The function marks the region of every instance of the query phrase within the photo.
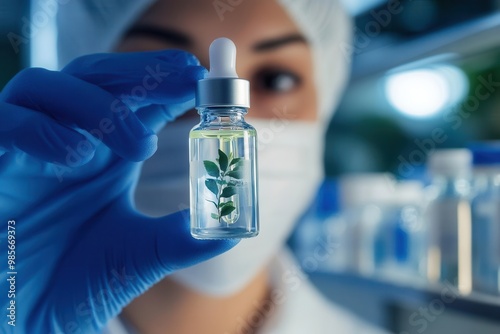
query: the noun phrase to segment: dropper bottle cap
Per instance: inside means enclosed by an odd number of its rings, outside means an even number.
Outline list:
[[[210,70],[204,79],[198,81],[196,96],[196,108],[211,107],[241,107],[250,108],[249,93],[249,81],[238,78],[235,68],[236,66],[236,46],[230,39],[222,37],[214,40],[210,46],[209,50]]]

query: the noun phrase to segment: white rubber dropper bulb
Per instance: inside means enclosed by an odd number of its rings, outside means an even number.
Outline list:
[[[207,79],[222,78],[238,78],[235,67],[236,65],[236,47],[234,43],[228,38],[223,37],[217,39],[212,42],[209,48],[210,71],[206,77]]]

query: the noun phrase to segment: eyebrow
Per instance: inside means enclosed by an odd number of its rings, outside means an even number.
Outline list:
[[[168,43],[173,44],[184,47],[191,46],[193,41],[185,34],[181,32],[171,28],[163,28],[147,25],[138,25],[130,28],[125,34],[126,37],[135,36],[146,36],[156,38]]]
[[[300,34],[294,33],[295,34],[286,35],[282,37],[275,38],[256,43],[253,47],[253,51],[259,52],[270,51],[290,44],[297,43],[301,43],[308,44],[304,36]]]
[[[130,28],[125,34],[126,37],[135,36],[147,36],[162,40],[165,42],[183,47],[191,46],[193,43],[190,37],[184,33],[171,28],[157,27],[149,25],[138,25]],[[269,51],[295,43],[299,43],[308,44],[307,41],[303,35],[296,33],[291,34],[280,37],[262,41],[255,44],[252,49],[257,52],[264,52]]]

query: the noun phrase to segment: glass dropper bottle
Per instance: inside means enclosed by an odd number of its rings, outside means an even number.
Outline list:
[[[190,199],[191,233],[195,239],[205,239],[250,238],[259,234],[257,186],[257,175],[256,130],[243,119],[250,105],[249,100],[249,81],[238,78],[235,70],[236,56],[236,47],[230,39],[219,38],[212,42],[209,50],[210,70],[206,77],[198,82],[196,97],[196,107],[202,121],[190,131]]]

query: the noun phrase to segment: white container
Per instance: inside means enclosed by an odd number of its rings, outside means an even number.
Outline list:
[[[396,184],[391,204],[386,210],[382,224],[377,234],[377,241],[375,247],[375,251],[379,253],[377,267],[377,273],[392,280],[406,282],[425,281],[426,266],[425,227],[423,223],[422,211],[423,207],[423,187],[422,183],[415,181],[403,181]]]
[[[470,147],[473,155],[474,185],[473,189],[474,195],[472,202],[472,237],[473,286],[474,291],[494,295],[500,295],[500,142],[493,143],[480,143]]]
[[[432,179],[432,183],[428,190],[430,202],[427,208],[425,217],[428,228],[428,246],[427,253],[428,261],[427,276],[431,282],[449,283],[457,287],[462,294],[469,294],[472,290],[472,256],[470,196],[471,162],[471,156],[470,151],[463,149],[450,149],[448,150],[436,150],[429,158],[428,168]]]
[[[370,276],[375,274],[379,261],[377,250],[379,247],[377,240],[378,234],[388,213],[394,194],[396,184],[395,180],[391,174],[383,173],[374,173],[372,174],[360,174],[348,175],[341,178],[340,183],[340,188],[342,215],[345,224],[345,228],[343,232],[345,234],[344,245],[348,269],[355,272]]]

